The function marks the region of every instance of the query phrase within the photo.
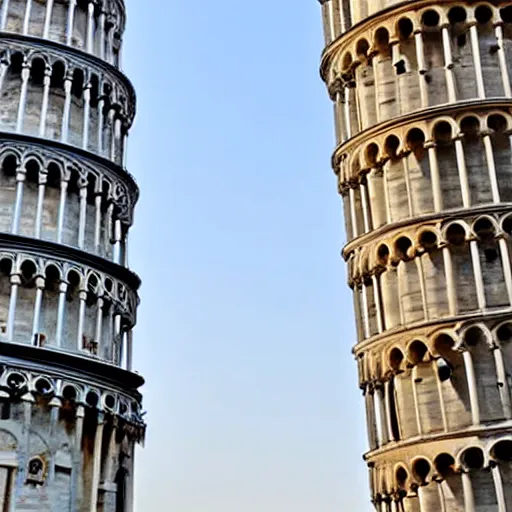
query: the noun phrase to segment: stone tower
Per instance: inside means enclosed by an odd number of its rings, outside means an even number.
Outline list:
[[[131,512],[133,508],[133,457],[135,444],[143,440],[145,429],[139,391],[144,380],[132,370],[132,330],[136,321],[139,279],[128,267],[127,238],[139,192],[124,164],[127,136],[135,114],[135,91],[120,69],[122,36],[125,24],[124,0],[2,0],[0,10],[0,512],[42,511],[51,512]]]
[[[321,0],[326,46],[321,62],[321,74],[334,105],[337,143],[332,161],[344,207],[347,241],[343,252],[356,315],[358,338],[354,348],[367,414],[369,452],[364,456],[369,468],[372,501],[379,512],[512,512],[512,1],[423,0]]]

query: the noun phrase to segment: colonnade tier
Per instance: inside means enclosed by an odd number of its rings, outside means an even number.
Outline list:
[[[0,231],[73,246],[123,265],[128,266],[127,253],[128,231],[133,219],[133,212],[138,196],[138,190],[131,176],[106,161],[97,161],[76,155],[61,147],[44,144],[18,136],[0,133],[0,200],[2,204],[0,211]]]
[[[398,336],[386,337],[371,345],[356,350],[361,388],[365,399],[370,452],[368,456],[369,461],[383,450],[391,450],[427,440],[439,440],[448,436],[479,435],[500,428],[512,428],[511,392],[512,388],[512,311],[489,318],[480,316],[462,321],[451,320],[439,324],[414,328]]]
[[[477,2],[468,6],[450,0],[438,6],[426,1],[404,2],[395,9],[383,15],[362,22],[326,49],[322,63],[322,74],[334,102],[337,140],[340,145],[359,133],[384,121],[440,105],[475,100],[502,98],[512,99],[512,5],[503,3]]]
[[[367,238],[370,232],[381,232],[385,227],[415,220],[420,222],[432,215],[449,214],[459,209],[511,204],[512,150],[512,102],[488,101],[480,104],[471,103],[460,105],[457,109],[449,105],[423,115],[410,116],[355,137],[335,153],[334,162],[338,180],[338,189],[343,199],[348,245],[345,252],[350,252],[358,242],[350,242],[359,237]]]
[[[116,67],[120,67],[121,62],[122,40],[126,20],[124,4],[121,0],[2,0],[0,7],[0,31],[39,39],[43,39],[62,44],[95,56]]]
[[[451,512],[484,511],[507,511],[512,505],[512,438],[509,425],[491,432],[470,434],[454,438],[441,438],[434,440],[425,440],[411,450],[411,446],[405,446],[377,455],[369,467],[372,500],[378,512],[414,512],[447,511]]]
[[[132,330],[136,322],[136,313],[138,298],[132,283],[127,283],[120,272],[110,273],[103,268],[91,266],[90,262],[60,256],[51,245],[45,249],[37,245],[30,246],[20,244],[18,239],[10,240],[4,235],[0,241],[0,341],[50,348],[89,357],[132,371]]]
[[[430,324],[450,318],[464,318],[477,314],[490,314],[497,311],[509,311],[512,307],[512,208],[499,212],[484,212],[455,216],[449,219],[434,219],[430,222],[395,230],[352,253],[348,260],[349,285],[353,292],[358,338],[359,343],[419,325]]]
[[[131,83],[119,72],[101,61],[48,46],[42,47],[36,43],[17,37],[1,37],[0,42],[0,130],[26,134],[59,141],[100,155],[124,167],[127,136],[135,114],[135,98]]]

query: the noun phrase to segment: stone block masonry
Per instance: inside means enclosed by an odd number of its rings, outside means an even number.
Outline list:
[[[120,68],[126,9],[122,0],[2,0],[0,4],[0,512],[133,512],[134,448],[145,436],[140,391],[143,380],[133,369],[132,349],[140,280],[128,265],[128,237],[139,189],[125,167],[127,137],[135,116],[135,92]]]
[[[366,406],[369,451],[364,455],[369,471],[372,503],[379,512],[512,512],[512,24],[512,3],[503,1],[361,0],[321,0],[326,47],[321,58],[321,73],[334,107],[336,142],[332,163],[344,209],[347,242],[343,251],[354,301],[357,337],[353,350],[359,370],[359,383]]]

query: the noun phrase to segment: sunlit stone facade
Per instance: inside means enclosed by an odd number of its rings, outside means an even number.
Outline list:
[[[354,301],[358,338],[354,350],[367,412],[369,450],[365,457],[369,470],[372,502],[378,512],[512,512],[512,506],[512,2],[495,1],[367,0],[322,0],[321,4],[326,42],[320,69],[334,107],[337,144],[331,161],[344,207],[347,243],[343,251]]]
[[[140,392],[143,380],[132,368],[133,331],[138,303],[139,278],[128,267],[127,242],[139,189],[125,167],[127,136],[135,115],[135,94],[131,83],[120,70],[122,40],[125,24],[125,8],[122,0],[2,0],[0,6],[0,512],[42,511],[51,512],[132,512],[134,445],[143,440],[145,430]]]

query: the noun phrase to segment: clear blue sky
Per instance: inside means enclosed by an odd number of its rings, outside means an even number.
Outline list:
[[[339,251],[344,241],[340,201],[329,162],[333,144],[332,108],[318,74],[322,39],[319,6],[316,0],[143,0],[127,0],[129,20],[124,49],[124,68],[138,90],[138,117],[129,142],[129,166],[142,191],[130,242],[130,264],[143,278],[138,326],[135,333],[135,365],[148,380],[144,390],[148,424],[147,446],[137,454],[137,512],[369,512],[367,474],[361,455],[366,448],[363,405],[351,352],[354,339],[351,300]]]

